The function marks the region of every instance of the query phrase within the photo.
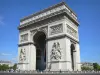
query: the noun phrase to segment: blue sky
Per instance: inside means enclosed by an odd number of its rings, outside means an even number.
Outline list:
[[[31,14],[39,11],[50,6],[58,3],[62,1],[63,0],[0,0],[0,60],[10,60],[14,62],[16,62],[16,59],[18,51],[18,33],[19,35],[17,28],[19,25],[19,23],[20,19]],[[83,62],[87,61],[90,62],[96,62],[100,63],[100,0],[64,0],[73,11],[77,14],[79,22],[80,22],[79,31],[80,44],[81,56],[81,61]]]

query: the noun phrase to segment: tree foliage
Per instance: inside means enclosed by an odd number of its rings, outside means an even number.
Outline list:
[[[12,69],[15,71],[17,68],[17,64],[12,65],[14,66],[5,65],[7,64],[4,64],[0,65],[0,71],[6,71]]]
[[[93,63],[93,66],[94,70],[98,71],[99,70],[100,72],[100,65],[97,63]]]
[[[97,63],[93,63],[93,69],[87,66],[85,66],[81,67],[81,70],[84,71],[91,70],[100,71],[100,65]]]
[[[9,66],[5,64],[1,65],[0,66],[0,71],[5,71],[9,69]]]
[[[13,68],[14,72],[17,68],[17,64],[14,64]]]
[[[83,71],[94,70],[92,68],[88,67],[81,67],[81,70]]]

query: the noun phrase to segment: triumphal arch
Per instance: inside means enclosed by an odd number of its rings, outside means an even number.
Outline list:
[[[76,14],[67,6],[65,2],[61,2],[61,3],[55,5],[41,11],[23,18],[23,19],[20,20],[20,24],[18,28],[19,30],[19,37],[18,54],[19,61],[18,64],[18,69],[23,70],[41,70],[58,71],[66,71],[71,70],[69,71],[81,70],[80,67],[80,51],[79,44],[78,27],[79,25]]]

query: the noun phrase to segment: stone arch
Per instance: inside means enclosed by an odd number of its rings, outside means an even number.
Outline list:
[[[34,42],[33,39],[36,33],[37,34],[39,32],[43,32],[46,36],[46,40],[48,37],[48,28],[46,27],[40,27],[42,28],[38,28],[36,29],[31,31],[31,42],[32,40],[34,44]]]
[[[34,44],[36,48],[36,69],[39,70],[45,70],[46,68],[46,34],[42,31],[38,31],[34,34],[33,38]]]
[[[73,49],[71,50],[75,50],[75,44],[72,43],[70,47]]]
[[[74,58],[75,46],[72,42],[70,46],[71,58],[71,63],[72,67],[71,65],[72,69],[73,71],[75,66],[74,62],[75,62]]]

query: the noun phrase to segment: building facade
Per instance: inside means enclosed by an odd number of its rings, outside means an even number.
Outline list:
[[[81,65],[81,67],[86,67],[91,69],[92,71],[94,69],[93,64],[94,63],[88,62],[82,62]]]
[[[12,67],[14,64],[10,61],[0,60],[0,65],[9,65],[7,66]]]
[[[61,2],[61,3],[55,5],[41,11],[34,14],[28,16],[20,20],[20,24],[18,28],[19,30],[19,42],[18,49],[19,53],[18,55],[19,59],[18,68],[21,70],[41,70],[58,71],[60,70],[63,71],[71,70],[69,71],[81,70],[80,59],[80,49],[79,44],[78,27],[79,25],[76,14],[67,6],[65,2]]]

